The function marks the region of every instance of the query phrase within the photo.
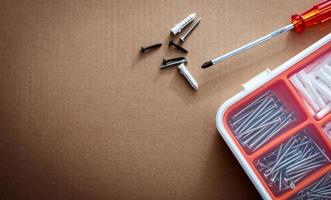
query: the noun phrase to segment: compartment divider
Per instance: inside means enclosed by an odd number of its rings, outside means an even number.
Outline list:
[[[319,121],[318,122],[320,126],[323,126],[328,123],[331,122],[331,113],[328,114],[323,118]]]
[[[329,151],[331,151],[331,141],[329,137],[327,136],[322,127],[324,124],[320,123],[315,126],[315,127],[318,131],[322,140],[324,140],[328,147]],[[331,160],[331,156],[330,154],[330,158]]]
[[[283,80],[288,88],[291,92],[292,94],[296,99],[300,107],[304,112],[305,113],[307,118],[309,118],[312,122],[314,125],[315,123],[316,125],[317,121],[314,117],[312,113],[310,113],[302,98],[300,96],[298,92],[294,87],[286,75],[284,78],[283,76]]]
[[[255,159],[259,158],[261,156],[266,153],[271,149],[279,145],[284,141],[285,141],[290,137],[294,135],[299,131],[312,124],[311,119],[307,119],[307,120],[296,126],[288,130],[284,133],[281,134],[277,137],[264,146],[262,147],[252,154],[251,155],[251,160],[250,164],[254,167],[255,167],[253,163]]]
[[[310,112],[308,111],[301,98],[298,94],[295,89],[291,84],[287,77],[287,76],[286,72],[283,77],[278,80],[282,80],[285,84],[288,90],[290,90],[296,101],[300,107],[300,108],[305,114],[306,120],[300,124],[299,124],[282,134],[281,134],[267,144],[263,146],[255,152],[254,153],[250,155],[250,159],[253,161],[257,158],[262,155],[270,149],[279,144],[283,141],[295,134],[298,131],[302,129],[310,124],[316,125],[317,122]]]

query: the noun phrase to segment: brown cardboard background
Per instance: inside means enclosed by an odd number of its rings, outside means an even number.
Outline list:
[[[267,67],[274,68],[330,32],[331,23],[316,27],[302,34],[290,33],[207,70],[201,70],[200,65],[204,62],[288,23],[290,14],[302,11],[312,5],[315,1],[245,0],[220,0],[197,1],[192,0],[170,1],[87,0],[31,1],[1,0],[0,5],[0,166],[0,199],[258,199],[259,195],[217,132],[215,125],[215,113],[221,104],[240,90],[242,84]],[[195,93],[179,74],[176,68],[162,70],[158,67],[162,58],[182,55],[175,50],[169,50],[166,45],[170,38],[169,31],[172,25],[193,11],[203,18],[200,24],[184,45],[189,51],[189,69],[199,82],[200,89]],[[139,55],[140,46],[160,41],[165,42],[161,49],[144,56]]]

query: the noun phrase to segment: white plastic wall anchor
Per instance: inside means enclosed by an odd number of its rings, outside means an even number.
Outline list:
[[[196,13],[192,13],[180,22],[177,24],[172,28],[171,29],[172,34],[176,35],[181,32],[184,28],[194,20],[196,16]]]
[[[326,124],[325,127],[326,129],[330,131],[331,129],[331,122],[330,122]]]
[[[311,81],[313,85],[319,92],[323,96],[329,101],[327,102],[331,102],[331,89],[330,89],[326,86],[320,81],[316,79],[315,78],[315,77],[310,76],[311,80]]]
[[[326,124],[324,128],[324,130],[329,138],[331,139],[331,122],[330,122]]]
[[[316,103],[311,93],[307,90],[299,79],[295,73],[290,79],[292,83],[300,92],[300,93],[315,112],[317,112],[321,109],[320,108]]]
[[[198,88],[198,84],[197,82],[193,77],[184,63],[183,63],[179,65],[178,68],[180,72],[186,79],[195,90],[199,89]]]
[[[329,130],[327,131],[327,135],[331,140],[331,130]]]
[[[317,77],[328,85],[328,87],[331,87],[331,76],[328,75],[325,71],[321,69],[317,76]]]
[[[327,114],[331,111],[331,104],[328,104],[326,107],[321,110],[316,114],[316,117],[319,121],[321,119]]]
[[[323,71],[324,71],[329,75],[331,76],[331,66],[328,64],[327,64],[322,67]],[[331,64],[331,63],[330,62],[330,64]]]
[[[300,79],[303,84],[308,90],[311,94],[316,103],[320,108],[324,108],[326,105],[326,104],[323,100],[319,93],[318,93],[316,89],[312,84],[310,79],[305,72],[301,71],[298,74],[298,78]]]

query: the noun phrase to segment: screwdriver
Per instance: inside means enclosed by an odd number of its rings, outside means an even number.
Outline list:
[[[287,32],[293,29],[297,32],[303,32],[307,28],[312,26],[326,21],[331,19],[331,0],[327,0],[315,5],[310,9],[301,14],[295,14],[291,16],[291,24],[288,25],[274,31],[260,38],[249,43],[230,52],[216,58],[205,63],[200,67],[207,68],[211,66],[219,63],[229,58],[247,50],[253,47],[269,40],[285,32]]]

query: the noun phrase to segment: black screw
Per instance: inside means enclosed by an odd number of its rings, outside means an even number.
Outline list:
[[[158,48],[162,46],[162,43],[158,43],[147,47],[141,47],[141,53],[143,53],[147,51],[148,50],[150,50]]]
[[[188,58],[185,57],[177,57],[168,59],[163,58],[163,60],[162,64],[165,64],[169,62],[183,60]]]
[[[188,53],[188,51],[184,48],[177,44],[172,41],[170,41],[168,46],[174,45],[173,46],[175,47],[179,50],[185,53]]]

